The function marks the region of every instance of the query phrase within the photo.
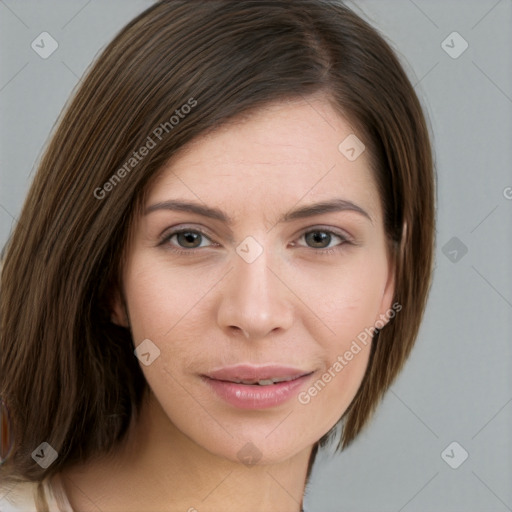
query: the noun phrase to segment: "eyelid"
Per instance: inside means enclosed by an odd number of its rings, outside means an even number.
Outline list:
[[[314,232],[325,232],[337,236],[343,240],[343,241],[348,242],[355,244],[356,242],[353,236],[344,230],[332,226],[324,225],[315,225],[302,230],[298,234],[296,238],[299,238],[309,233]]]
[[[158,237],[161,241],[166,240],[171,236],[183,232],[190,231],[197,232],[209,239],[211,242],[214,235],[206,228],[192,224],[179,224],[167,227]]]
[[[301,230],[294,238],[293,245],[308,249],[314,253],[323,254],[333,254],[337,251],[342,249],[346,244],[357,245],[353,237],[345,231],[331,226],[319,225],[315,225]],[[221,245],[214,241],[212,236],[206,231],[210,230],[194,225],[181,224],[167,228],[159,238],[159,247],[167,243],[170,247],[167,249],[179,255],[191,255],[207,247],[217,246]],[[318,248],[310,247],[306,245],[298,244],[296,241],[301,239],[311,232],[325,232],[340,238],[340,243],[332,247]],[[211,244],[205,247],[187,248],[181,248],[180,246],[170,244],[170,239],[176,235],[188,231],[198,233],[209,241]]]

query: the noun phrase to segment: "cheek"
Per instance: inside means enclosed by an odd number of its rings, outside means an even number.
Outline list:
[[[298,401],[304,409],[305,413],[315,418],[322,435],[329,431],[342,416],[354,398],[362,382],[367,365],[370,352],[370,342],[363,344],[357,341],[339,348],[326,365],[321,373],[312,381],[310,386],[298,395]]]
[[[157,260],[147,261],[141,260],[132,262],[133,272],[128,272],[125,278],[125,292],[134,342],[137,343],[146,338],[153,338],[161,340],[172,338],[178,330],[183,335],[183,325],[187,327],[186,332],[201,328],[207,317],[205,309],[209,292],[222,280],[223,270],[219,268],[210,268],[206,273],[192,267],[177,269]]]
[[[341,257],[338,263],[315,267],[314,272],[306,266],[292,271],[284,278],[293,285],[294,292],[305,301],[300,319],[307,321],[309,332],[318,332],[332,349],[342,350],[349,341],[374,325],[379,316],[382,305],[383,296],[388,276],[387,271],[387,261],[376,248]]]
[[[383,291],[387,278],[387,266],[385,261],[368,254],[358,260],[352,260],[350,265],[340,265],[334,272],[332,267],[315,273],[314,279],[303,277],[300,281],[294,280],[299,295],[306,297],[313,314],[304,312],[301,317],[306,323],[306,328],[313,336],[322,353],[323,368],[315,381],[297,399],[317,418],[322,418],[323,427],[327,431],[342,415],[350,404],[361,384],[367,367],[376,320],[379,315]],[[301,276],[309,276],[306,271]]]

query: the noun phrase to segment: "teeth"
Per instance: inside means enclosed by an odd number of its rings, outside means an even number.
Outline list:
[[[274,384],[274,380],[272,379],[268,379],[266,380],[262,380],[258,381],[258,384],[264,386]]]
[[[293,380],[296,377],[288,377],[286,378],[278,378],[264,379],[257,381],[256,381],[234,380],[233,382],[241,384],[250,385],[258,385],[265,386],[270,385],[281,382],[285,382]]]

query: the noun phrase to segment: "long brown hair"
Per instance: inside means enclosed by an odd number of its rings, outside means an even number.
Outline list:
[[[14,447],[0,471],[1,478],[40,481],[92,456],[113,451],[139,408],[147,384],[134,354],[130,332],[110,322],[110,299],[119,282],[128,230],[143,201],[150,180],[187,143],[232,118],[276,101],[325,93],[338,111],[350,121],[369,152],[384,211],[385,230],[396,267],[395,301],[403,307],[398,316],[374,336],[369,363],[361,387],[344,416],[340,449],[348,445],[359,433],[406,361],[417,335],[430,287],[435,233],[435,183],[429,133],[418,97],[392,50],[376,30],[338,1],[318,0],[283,1],[215,0],[206,2],[161,0],[130,22],[105,49],[91,68],[64,112],[41,161],[18,222],[4,251],[0,293],[0,393],[9,415]],[[58,457],[48,469],[42,469],[31,457],[31,452],[44,441],[58,451]],[[321,446],[330,438],[328,434],[318,442]]]

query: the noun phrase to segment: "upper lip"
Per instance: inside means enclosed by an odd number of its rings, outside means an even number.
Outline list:
[[[246,364],[238,365],[220,368],[208,372],[205,376],[211,379],[233,382],[256,382],[270,379],[283,381],[286,380],[292,380],[313,373],[309,370],[305,370],[294,367],[275,365],[254,366]]]

